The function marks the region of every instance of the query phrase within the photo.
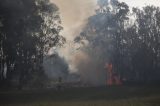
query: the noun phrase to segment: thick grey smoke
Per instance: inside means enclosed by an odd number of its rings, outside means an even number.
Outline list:
[[[51,53],[59,52],[56,55],[48,57],[44,60],[44,66],[46,74],[52,79],[56,79],[58,77],[68,77],[68,80],[72,80],[69,78],[76,75],[72,73],[79,71],[78,70],[76,66],[78,64],[79,64],[78,62],[82,61],[87,58],[83,52],[79,51],[77,53],[77,49],[80,45],[79,44],[75,44],[74,41],[75,37],[78,36],[87,22],[88,18],[94,14],[96,12],[94,12],[96,5],[96,0],[54,0],[50,0],[51,2],[55,4],[59,7],[60,15],[62,21],[62,25],[64,28],[64,29],[61,34],[62,35],[67,39],[67,41],[63,48],[60,48],[52,49],[50,53],[53,54]]]
[[[46,70],[45,72],[50,79],[56,79],[60,77],[64,77],[63,78],[68,76],[68,65],[64,59],[58,56],[58,54],[55,54],[45,57],[44,61],[44,65],[43,63],[44,67],[45,71]]]
[[[65,48],[57,48],[57,51],[60,56],[60,57],[65,58],[69,66],[69,72],[73,73],[75,72],[79,74],[81,78],[82,81],[89,83],[93,85],[104,85],[106,82],[106,70],[104,69],[104,65],[106,60],[104,59],[105,55],[102,49],[105,49],[101,47],[91,48],[92,47],[89,40],[83,39],[82,38],[80,43],[79,41],[78,43],[74,41],[80,34],[80,32],[82,32],[87,28],[86,26],[88,23],[88,19],[90,16],[94,16],[96,8],[99,8],[96,6],[97,2],[96,0],[72,0],[68,1],[62,0],[54,0],[53,2],[59,6],[62,20],[62,22],[64,29],[62,35],[67,38],[67,44],[63,47]],[[62,70],[64,70],[59,67],[63,67],[64,65],[65,64],[58,63],[58,69],[53,67],[52,66],[52,70]],[[91,38],[97,37],[96,33],[95,35],[94,33],[94,29],[92,29],[89,34]],[[101,1],[97,3],[104,3],[102,2],[107,0],[105,0],[101,0]],[[82,33],[81,33],[82,36],[84,34]]]
[[[97,2],[96,0],[87,0],[89,1],[83,0],[72,0],[68,1],[62,0],[54,0],[53,2],[58,5],[58,6],[60,9],[61,16],[64,29],[62,35],[67,38],[67,43],[64,48],[57,49],[58,54],[66,60],[69,65],[69,70],[71,73],[75,72],[79,74],[81,76],[81,80],[88,83],[96,85],[104,85],[106,80],[106,71],[104,68],[104,60],[99,58],[99,57],[104,56],[103,52],[99,53],[98,51],[102,51],[100,47],[98,47],[95,49],[90,48],[90,43],[89,41],[84,39],[80,42],[78,43],[74,41],[75,38],[80,35],[80,32],[83,32],[85,28],[87,23],[88,23],[88,19],[89,17],[94,15],[95,13],[96,6]],[[93,34],[95,33],[90,33],[91,37],[98,36]],[[104,3],[102,2],[107,0],[105,0],[101,0],[101,1],[97,3]],[[58,65],[62,65],[61,67],[65,65],[60,64]],[[53,67],[52,71],[54,69]],[[62,69],[57,69],[60,70]]]
[[[67,39],[67,43],[64,46],[64,48],[58,48],[57,52],[58,51],[60,56],[65,58],[65,59],[69,65],[70,71],[71,73],[79,71],[78,70],[76,66],[80,61],[85,60],[83,59],[87,57],[87,55],[80,51],[77,51],[77,49],[82,45],[78,44],[75,44],[74,41],[75,37],[78,36],[87,22],[89,17],[95,14],[96,2],[96,0],[51,0],[51,2],[55,3],[60,9],[61,18],[62,20],[62,24],[64,28],[62,35]],[[86,41],[85,43],[87,43]]]

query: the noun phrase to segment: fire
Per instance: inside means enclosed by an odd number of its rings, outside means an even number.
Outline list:
[[[122,83],[122,82],[119,75],[113,71],[113,67],[112,63],[107,63],[105,67],[107,71],[107,79],[106,84],[110,86],[113,85],[121,85]]]

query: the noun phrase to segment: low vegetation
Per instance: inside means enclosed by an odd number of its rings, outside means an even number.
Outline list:
[[[124,86],[116,87],[118,86],[115,86],[111,87],[107,87],[87,88],[65,89],[60,91],[56,91],[52,89],[44,90],[40,90],[20,91],[1,91],[0,94],[0,106],[103,106],[152,106],[159,106],[160,104],[160,86],[138,86],[140,87],[132,86]]]

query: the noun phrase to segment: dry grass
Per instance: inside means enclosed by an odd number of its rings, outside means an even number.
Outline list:
[[[160,106],[160,87],[158,86],[143,86],[139,87],[131,86],[122,86],[120,87],[109,87],[87,88],[69,89],[61,91],[56,91],[51,89],[49,90],[42,90],[22,91],[6,91],[0,92],[0,106]]]

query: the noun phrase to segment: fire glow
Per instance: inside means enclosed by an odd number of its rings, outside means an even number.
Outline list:
[[[107,71],[107,79],[106,83],[108,86],[117,85],[122,85],[122,82],[120,78],[120,74],[119,76],[116,72],[114,72],[113,68],[113,64],[111,63],[107,63],[105,66],[105,67]]]

